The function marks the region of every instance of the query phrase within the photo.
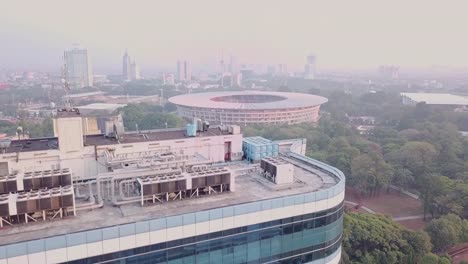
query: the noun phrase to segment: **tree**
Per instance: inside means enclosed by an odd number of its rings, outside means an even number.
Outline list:
[[[425,255],[422,260],[422,263],[427,264],[451,264],[452,262],[448,258],[443,256],[441,257],[438,256],[432,253],[429,253]]]
[[[421,258],[426,252],[430,252],[432,248],[430,237],[426,232],[420,231],[412,231],[404,229],[402,232],[403,239],[407,241],[415,255],[413,256],[417,259]]]
[[[464,228],[464,223],[461,218],[456,215],[452,214],[448,214],[437,219],[433,219],[427,226],[425,230],[426,230],[429,235],[434,246],[434,250],[437,252],[442,252],[462,241],[465,239]]]
[[[175,104],[168,102],[164,104],[164,111],[167,112],[175,112],[177,110],[177,106]]]
[[[400,160],[403,165],[410,170],[416,178],[421,175],[430,171],[433,163],[437,155],[437,152],[435,148],[432,144],[425,142],[419,142],[413,141],[405,144],[401,149],[401,158]]]
[[[4,133],[10,136],[14,135],[16,132],[17,126],[16,124],[5,121],[0,121],[0,134]]]
[[[421,191],[421,195],[423,202],[424,216],[424,220],[426,219],[426,215],[429,210],[434,217],[434,206],[436,197],[445,195],[449,192],[451,183],[450,179],[448,177],[430,174],[423,175],[425,176],[420,177],[419,184]]]
[[[352,160],[351,167],[351,176],[348,181],[353,186],[358,190],[360,190],[367,194],[374,194],[381,190],[382,188],[387,187],[390,181],[392,173],[391,167],[385,162],[381,156],[375,153],[369,154],[362,154],[356,157]]]
[[[412,172],[409,170],[400,166],[394,166],[394,172],[392,178],[391,183],[396,186],[399,187],[400,191],[401,191],[405,188],[414,184],[414,178]]]
[[[161,106],[142,103],[140,104],[130,104],[122,108],[124,125],[128,130],[135,130],[137,124],[140,129],[145,130],[165,128],[170,128],[179,127],[183,126],[185,122],[181,118],[176,115],[172,113],[163,113],[163,109]]]
[[[341,170],[347,175],[351,174],[351,163],[354,158],[361,152],[356,148],[351,146],[345,137],[340,137],[338,138],[334,138],[331,140],[327,150],[328,153],[327,158],[327,162],[331,163],[332,165],[337,167]]]
[[[344,252],[343,257],[344,263],[421,263],[423,256],[430,252],[431,246],[428,235],[420,231],[412,231],[406,230],[401,226],[386,216],[372,214],[358,213],[346,213],[344,219],[343,244]]]
[[[24,131],[28,133],[31,138],[33,138],[52,137],[54,133],[53,130],[53,122],[51,118],[46,118],[40,123],[27,122],[22,122],[22,124]]]

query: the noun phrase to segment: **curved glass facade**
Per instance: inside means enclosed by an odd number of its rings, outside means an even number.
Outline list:
[[[282,263],[303,263],[324,258],[331,255],[337,251],[341,244],[343,203],[333,208],[324,211],[293,217],[286,218],[207,234],[127,250],[74,261],[69,263],[175,263],[181,264],[188,263],[265,263],[269,262]]]

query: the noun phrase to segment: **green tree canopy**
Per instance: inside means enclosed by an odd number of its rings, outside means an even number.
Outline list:
[[[427,225],[426,230],[429,235],[434,246],[434,250],[437,252],[442,252],[455,245],[458,243],[467,241],[468,220],[463,220],[458,216],[453,214],[449,214],[436,219],[434,219]]]
[[[428,235],[420,231],[413,231],[407,230],[386,216],[372,214],[358,213],[347,213],[344,218],[343,246],[344,250],[343,259],[345,263],[387,263],[391,264],[395,263],[421,263],[422,258],[430,251],[432,246]]]

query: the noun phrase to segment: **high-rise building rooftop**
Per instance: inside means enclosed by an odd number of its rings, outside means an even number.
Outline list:
[[[120,129],[119,118],[111,117],[104,120],[102,126],[93,127],[94,119],[77,110],[59,110],[55,123],[56,138],[7,142],[1,145],[0,157],[8,175],[0,176],[0,237],[0,263],[113,263],[118,262],[133,263],[242,263],[297,262],[338,263],[340,258],[345,177],[338,169],[304,156],[306,139],[283,140],[275,142],[257,137],[244,139],[237,126],[211,126],[205,121],[196,119],[184,129],[126,132]],[[27,152],[17,146],[32,146]]]

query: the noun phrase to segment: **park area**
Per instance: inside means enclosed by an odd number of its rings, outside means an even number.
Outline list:
[[[421,201],[395,190],[391,189],[388,192],[384,191],[375,196],[370,197],[359,195],[353,188],[346,188],[346,193],[345,198],[347,207],[353,211],[378,213],[386,215],[408,228],[414,230],[423,229],[426,223],[423,220],[423,211]]]

